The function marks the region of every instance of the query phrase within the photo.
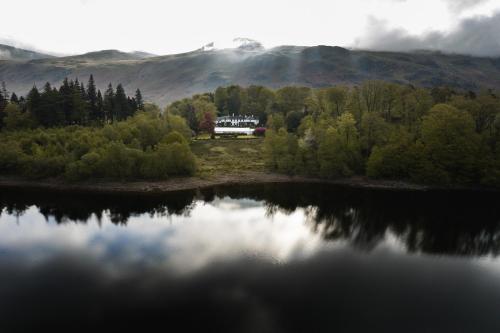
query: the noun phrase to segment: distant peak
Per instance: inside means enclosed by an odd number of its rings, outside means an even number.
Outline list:
[[[248,51],[259,51],[264,49],[263,45],[259,42],[255,40],[248,38],[243,38],[239,37],[229,41],[211,42],[205,45],[198,50],[203,51],[209,51],[227,49],[236,49]]]
[[[234,38],[233,42],[238,45],[237,49],[252,50],[250,51],[256,50],[260,50],[264,49],[263,45],[259,42],[255,40],[247,38]]]
[[[215,49],[215,42],[210,42],[212,43],[209,43],[203,46],[200,50],[203,51],[211,51]]]

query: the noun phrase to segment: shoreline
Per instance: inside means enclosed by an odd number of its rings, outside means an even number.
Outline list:
[[[55,192],[76,192],[122,194],[158,194],[189,190],[194,190],[225,185],[268,184],[298,183],[323,184],[362,189],[400,191],[413,191],[450,190],[499,192],[500,190],[492,188],[457,186],[432,186],[415,184],[403,181],[381,180],[375,180],[364,177],[354,177],[334,180],[296,176],[290,176],[281,174],[260,172],[245,172],[230,174],[218,174],[209,178],[191,177],[181,177],[160,181],[109,181],[101,180],[70,183],[60,179],[31,180],[12,177],[0,177],[0,189],[12,189],[47,190]]]

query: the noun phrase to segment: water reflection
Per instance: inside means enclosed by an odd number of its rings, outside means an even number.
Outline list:
[[[137,196],[129,195],[115,196],[75,194],[71,196],[63,195],[49,195],[45,193],[0,193],[0,210],[4,209],[4,215],[21,216],[33,205],[46,219],[61,224],[71,222],[86,223],[95,219],[101,224],[104,218],[115,224],[125,224],[134,220],[166,219],[189,220],[195,208],[215,202],[225,212],[237,212],[236,220],[241,220],[249,210],[244,208],[258,207],[265,209],[266,217],[253,217],[262,221],[274,218],[278,214],[291,215],[298,213],[304,215],[297,220],[305,221],[308,226],[325,240],[343,240],[358,248],[369,250],[386,241],[388,234],[394,235],[409,252],[462,255],[498,255],[500,248],[500,195],[492,193],[450,192],[442,191],[425,193],[355,190],[328,186],[300,185],[270,185],[217,187],[199,191],[186,191],[160,196]],[[214,222],[224,220],[224,215],[213,219],[209,214],[215,214],[217,210],[205,213],[200,211],[196,214],[208,218],[207,228],[215,228]],[[226,206],[231,198],[233,207]],[[222,237],[225,232],[221,231],[217,234]],[[221,204],[221,198],[227,199]],[[200,231],[206,229],[200,225]]]
[[[500,329],[497,312],[500,307],[500,264],[498,260],[500,227],[499,196],[491,193],[434,192],[430,193],[353,190],[319,185],[270,185],[266,186],[229,186],[157,196],[62,194],[3,191],[0,195],[0,332],[23,332],[50,327],[52,331],[99,330],[123,331],[132,330],[144,331],[161,324],[165,329],[222,332],[313,332],[392,331],[419,332],[426,331],[491,332]]]

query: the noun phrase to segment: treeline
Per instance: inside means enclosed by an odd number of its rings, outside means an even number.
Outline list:
[[[162,115],[158,109],[148,104],[144,112],[140,112],[126,120],[96,127],[69,126],[57,128],[14,131],[6,131],[0,134],[0,175],[16,175],[31,178],[63,177],[72,181],[94,178],[117,179],[163,179],[173,176],[194,174],[196,167],[196,162],[188,143],[191,138],[191,132],[182,118],[171,115]]]
[[[259,119],[261,125],[265,125],[270,114],[281,113],[287,116],[286,120],[290,127],[298,126],[299,119],[304,111],[312,110],[314,102],[312,97],[315,93],[314,89],[303,87],[287,87],[277,90],[272,90],[266,87],[253,85],[245,88],[235,85],[227,87],[218,87],[214,93],[197,94],[190,98],[186,98],[172,103],[167,109],[168,112],[184,117],[192,130],[196,133],[207,130],[207,120],[212,119],[218,116],[235,115],[251,115]]]
[[[267,131],[264,146],[266,164],[270,169],[290,174],[302,174],[329,178],[365,175],[375,178],[402,179],[421,183],[444,184],[479,184],[500,186],[500,98],[490,90],[477,94],[470,92],[457,92],[447,88],[427,89],[376,81],[368,81],[358,87],[351,88],[340,86],[316,90],[304,88],[288,87],[278,90],[275,96],[289,96],[284,102],[289,104],[283,109],[270,108]]]
[[[227,87],[220,87],[213,93],[198,94],[190,98],[186,98],[175,102],[169,105],[167,112],[181,116],[185,119],[192,130],[196,133],[207,130],[209,120],[213,119],[218,116],[233,115],[252,115],[259,119],[262,125],[266,124],[268,115],[280,111],[284,111],[290,108],[294,109],[296,105],[290,106],[295,101],[307,92],[311,92],[310,88],[294,88],[293,94],[288,94],[287,89],[275,91],[262,86],[250,86],[246,88],[235,85]]]
[[[500,97],[490,89],[479,92],[461,91],[446,87],[423,88],[380,81],[367,81],[356,87],[338,86],[319,89],[291,86],[275,90],[260,86],[242,87],[238,86],[220,87],[213,93],[201,94],[172,103],[167,109],[168,113],[183,116],[192,130],[198,132],[207,127],[205,120],[228,114],[257,116],[268,128],[265,143],[265,160],[270,169],[291,174],[300,174],[330,178],[357,175],[367,175],[374,178],[403,179],[421,183],[444,184],[469,184],[500,185]]]
[[[0,129],[15,130],[42,127],[46,128],[73,125],[101,125],[123,120],[131,116],[136,112],[145,108],[141,92],[137,89],[134,97],[127,96],[122,85],[118,84],[115,90],[110,82],[104,94],[96,88],[93,76],[91,75],[86,86],[77,79],[73,80],[65,79],[59,88],[53,87],[47,82],[41,92],[35,85],[30,91],[26,97],[18,97],[15,93],[9,94],[3,83],[0,92]]]

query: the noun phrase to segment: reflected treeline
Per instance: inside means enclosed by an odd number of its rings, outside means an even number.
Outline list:
[[[63,194],[59,193],[2,191],[0,195],[0,209],[6,209],[9,214],[20,214],[34,204],[46,218],[52,217],[59,223],[71,221],[86,222],[94,214],[99,218],[108,213],[113,223],[125,224],[131,216],[143,214],[178,215],[188,215],[196,199],[209,202],[221,197],[229,197],[235,199],[252,199],[264,202],[270,216],[276,212],[292,213],[298,208],[305,209],[311,227],[328,240],[345,240],[360,248],[371,249],[385,239],[388,231],[397,236],[410,252],[417,252],[468,255],[500,254],[500,195],[495,193],[451,191],[407,192],[355,189],[319,184],[270,184],[265,185],[223,186],[195,191],[184,191],[161,195],[127,195]]]
[[[450,191],[409,192],[354,189],[329,185],[285,184],[281,185],[237,186],[215,188],[204,191],[207,198],[212,198],[216,195],[234,198],[249,198],[265,201],[270,214],[279,211],[292,214],[297,208],[304,208],[314,231],[320,232],[325,239],[334,240],[346,240],[357,247],[371,249],[385,239],[388,232],[394,233],[410,252],[419,252],[464,255],[482,255],[489,254],[498,255],[500,251],[500,194],[484,192]]]
[[[104,214],[108,214],[112,223],[119,224],[126,224],[130,217],[144,214],[169,216],[167,215],[180,215],[188,214],[192,206],[196,191],[181,191],[160,196],[146,195],[117,194],[59,193],[36,191],[8,191],[0,192],[0,211],[5,210],[12,215],[22,215],[30,206],[36,206],[46,219],[53,218],[57,223],[74,222],[85,223],[95,214],[99,222]]]

